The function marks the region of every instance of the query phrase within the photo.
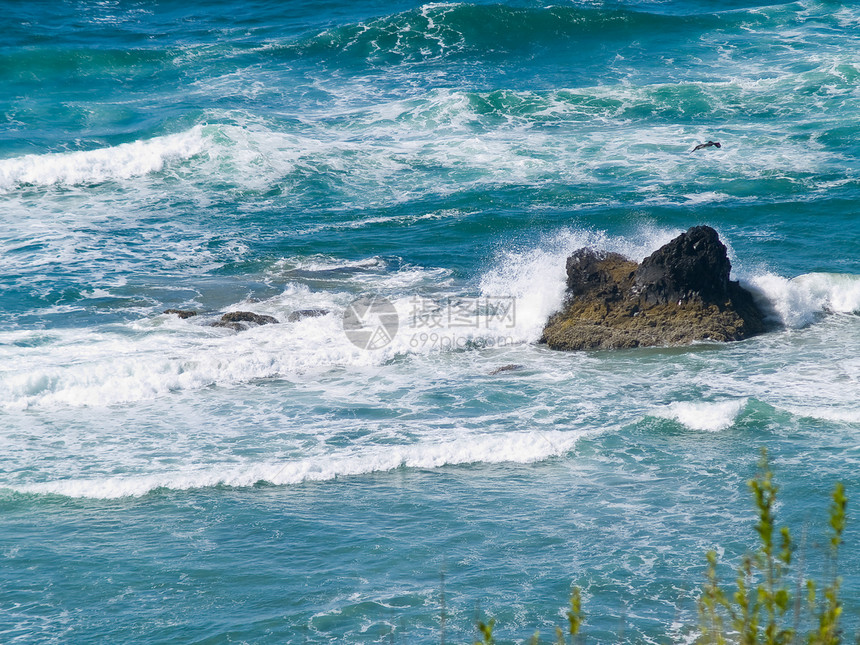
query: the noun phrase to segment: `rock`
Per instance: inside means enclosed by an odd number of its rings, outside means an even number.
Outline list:
[[[246,322],[259,325],[270,324],[276,324],[280,322],[277,319],[271,316],[252,313],[252,312],[237,311],[224,314],[221,319],[222,322]]]
[[[286,320],[289,322],[295,322],[307,318],[324,316],[330,313],[329,310],[323,309],[305,309],[291,312]]]
[[[168,309],[163,312],[165,314],[173,314],[177,315],[181,319],[186,319],[197,315],[197,312],[192,310]]]
[[[625,284],[638,265],[619,254],[584,248],[577,251],[568,258],[566,264],[568,293],[571,297],[584,296],[588,294],[598,294],[607,299],[615,300],[624,296],[618,289]]]
[[[224,314],[221,319],[211,324],[214,327],[224,327],[233,329],[237,331],[242,331],[248,329],[250,325],[276,324],[280,322],[272,316],[256,314],[251,312],[236,311]]]
[[[721,303],[730,298],[730,282],[729,277],[731,266],[726,250],[714,229],[705,225],[692,228],[648,256],[638,267],[634,278],[637,289],[648,304],[665,304],[697,297],[703,301]]]
[[[644,346],[684,345],[699,340],[731,341],[744,339],[764,331],[763,315],[754,302],[751,294],[729,278],[732,266],[715,230],[704,225],[689,229],[638,264],[618,254],[581,248],[567,259],[567,299],[562,310],[549,318],[541,340],[554,349],[570,350],[624,348]]]
[[[518,364],[507,364],[493,370],[488,375],[496,375],[500,373],[511,371],[516,371],[524,368],[523,366]]]

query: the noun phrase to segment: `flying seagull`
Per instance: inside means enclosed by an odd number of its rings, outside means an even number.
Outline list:
[[[701,149],[712,147],[721,148],[721,144],[719,142],[711,141],[710,140],[705,143],[699,144],[690,152],[694,152]]]

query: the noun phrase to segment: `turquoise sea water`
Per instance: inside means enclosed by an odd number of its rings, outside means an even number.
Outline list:
[[[17,2],[6,2],[0,44],[0,428],[0,641],[12,643],[470,643],[476,614],[498,618],[498,638],[515,643],[562,623],[571,584],[583,588],[588,643],[688,643],[707,549],[718,548],[726,576],[755,541],[747,482],[762,446],[768,446],[781,488],[780,518],[808,536],[803,557],[809,572],[824,569],[827,494],[836,480],[845,482],[852,507],[860,497],[860,9],[853,3],[812,0],[780,4],[660,0],[481,3],[283,2]],[[641,259],[687,227],[713,225],[728,246],[735,274],[769,312],[772,331],[745,342],[609,352],[555,353],[536,343],[545,320],[563,301],[565,256],[589,244]],[[358,348],[344,330],[344,315],[361,295],[387,299],[397,312],[398,334],[377,349]],[[847,634],[860,628],[860,524],[851,517],[841,562]],[[274,316],[282,322],[240,332],[207,324],[234,309]],[[329,314],[288,322],[289,313],[313,307]],[[198,310],[192,319],[162,314],[167,307]],[[690,153],[695,144],[711,139],[723,147]]]

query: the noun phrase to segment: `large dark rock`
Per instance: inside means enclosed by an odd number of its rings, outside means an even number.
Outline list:
[[[567,298],[563,309],[551,317],[544,330],[542,340],[552,348],[567,350],[620,348],[644,346],[682,345],[701,340],[727,341],[744,339],[764,331],[763,314],[754,303],[751,294],[730,279],[731,264],[724,246],[713,228],[701,226],[692,228],[656,251],[638,264],[618,254],[581,248],[567,259]]]
[[[674,239],[644,259],[636,270],[634,279],[637,290],[648,304],[662,304],[696,298],[709,302],[723,302],[730,297],[730,278],[731,264],[726,251],[715,230],[707,226],[696,226]]]
[[[635,262],[629,260],[620,254],[584,248],[573,253],[567,260],[566,264],[568,296],[572,297],[599,296],[608,301],[613,301],[623,298],[626,291],[629,287],[628,283],[637,266]]]
[[[214,327],[224,327],[233,329],[237,331],[242,331],[248,329],[250,325],[254,325],[275,324],[280,322],[272,316],[256,314],[251,312],[238,311],[224,314],[219,320],[210,325]]]

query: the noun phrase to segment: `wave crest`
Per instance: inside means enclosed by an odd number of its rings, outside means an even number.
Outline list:
[[[339,54],[376,64],[418,61],[471,52],[484,55],[517,50],[537,44],[544,45],[554,41],[602,40],[617,33],[627,36],[676,29],[684,23],[693,20],[705,27],[714,23],[715,17],[705,16],[694,18],[634,11],[627,9],[606,9],[554,6],[541,8],[451,3],[430,3],[416,9],[367,21],[326,30],[294,44],[272,49],[299,56]]]
[[[747,405],[747,399],[743,399],[718,402],[675,402],[663,408],[654,411],[654,416],[674,420],[692,430],[715,432],[727,429],[733,425],[738,416]]]
[[[166,162],[172,159],[186,159],[198,154],[204,149],[203,127],[199,125],[185,132],[143,140],[87,151],[41,154],[32,154],[0,161],[0,191],[5,192],[21,186],[39,186],[92,184],[144,175],[162,170]]]
[[[472,435],[450,441],[430,442],[404,446],[383,446],[358,452],[316,456],[281,462],[251,463],[243,465],[218,465],[136,476],[109,476],[87,479],[77,478],[8,486],[14,492],[25,494],[61,495],[66,497],[108,499],[144,495],[158,489],[185,490],[223,486],[246,488],[262,483],[277,485],[290,485],[313,481],[324,481],[342,477],[389,471],[399,468],[416,468],[433,469],[451,465],[478,463],[531,463],[563,455],[571,450],[585,432],[539,432],[531,431]]]

